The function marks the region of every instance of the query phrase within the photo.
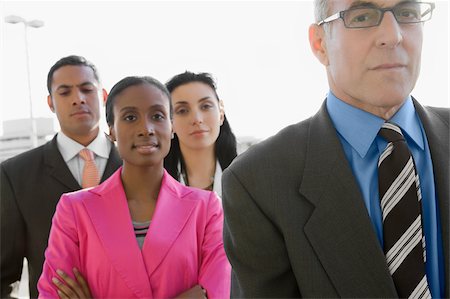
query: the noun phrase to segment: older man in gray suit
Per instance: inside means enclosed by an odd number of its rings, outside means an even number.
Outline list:
[[[311,118],[287,128],[241,155],[223,174],[224,236],[225,249],[232,265],[232,297],[259,298],[330,297],[390,297],[437,298],[449,296],[449,109],[422,107],[410,94],[419,75],[424,22],[430,19],[435,4],[415,1],[385,0],[356,1],[352,0],[315,0],[317,23],[310,26],[309,33],[311,49],[320,62],[326,67],[330,91],[319,112]]]

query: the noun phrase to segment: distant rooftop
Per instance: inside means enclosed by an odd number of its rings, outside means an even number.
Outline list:
[[[3,134],[0,138],[0,162],[28,150],[32,148],[32,143],[30,138],[31,124],[30,119],[18,119],[14,120],[3,121]],[[37,118],[35,119],[38,138],[38,145],[44,144],[48,139],[48,137],[55,134],[55,132],[52,118]]]
[[[31,123],[30,119],[17,119],[13,120],[3,121],[3,134],[0,138],[0,140],[19,138],[24,137],[29,139],[31,128]],[[42,136],[51,135],[55,133],[53,123],[53,118],[35,118],[37,133],[39,137]]]

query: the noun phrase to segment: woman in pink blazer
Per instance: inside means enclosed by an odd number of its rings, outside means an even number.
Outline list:
[[[171,130],[171,116],[170,95],[161,83],[149,77],[127,77],[116,84],[112,89],[106,105],[106,112],[111,138],[117,142],[118,149],[124,163],[122,167],[106,181],[97,187],[66,194],[61,197],[54,216],[42,274],[38,284],[39,298],[51,298],[66,297],[64,293],[57,293],[61,278],[56,271],[61,270],[66,273],[72,273],[73,268],[77,268],[86,281],[94,298],[172,298],[185,295],[212,298],[229,298],[230,286],[230,266],[224,251],[222,239],[223,213],[216,193],[182,186],[163,169],[163,160],[170,148]],[[145,237],[140,236],[139,227],[150,221]]]

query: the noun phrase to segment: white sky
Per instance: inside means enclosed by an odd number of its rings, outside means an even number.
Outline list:
[[[25,58],[24,28],[22,24],[5,24],[4,17],[11,14],[18,15],[28,20],[39,19],[45,21],[45,26],[38,29],[28,28],[28,37],[33,108],[35,117],[54,117],[47,106],[46,76],[51,65],[64,55],[76,54],[84,56],[97,65],[105,88],[109,91],[115,82],[129,75],[151,75],[164,83],[172,76],[185,70],[211,72],[217,80],[219,96],[224,100],[227,116],[237,136],[251,136],[266,138],[288,125],[304,119],[315,113],[320,106],[328,90],[324,68],[311,53],[308,42],[308,26],[313,20],[312,1],[109,1],[0,1],[0,53],[0,121],[29,117],[28,95]],[[432,20],[426,23],[421,75],[413,93],[423,104],[449,107],[449,1],[436,1],[436,7]]]

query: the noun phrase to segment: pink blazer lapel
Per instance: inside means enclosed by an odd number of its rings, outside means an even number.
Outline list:
[[[159,267],[161,263],[188,221],[191,214],[197,203],[191,200],[181,200],[185,196],[193,191],[181,185],[165,171],[153,218],[144,243],[143,253],[149,277]]]
[[[121,167],[111,177],[100,186],[90,192],[95,193],[101,198],[85,201],[86,208],[98,235],[104,247],[106,253],[115,269],[133,292],[140,298],[152,298],[152,292],[149,281],[149,275],[147,272],[141,252],[137,243],[133,228],[125,194],[121,179]]]

